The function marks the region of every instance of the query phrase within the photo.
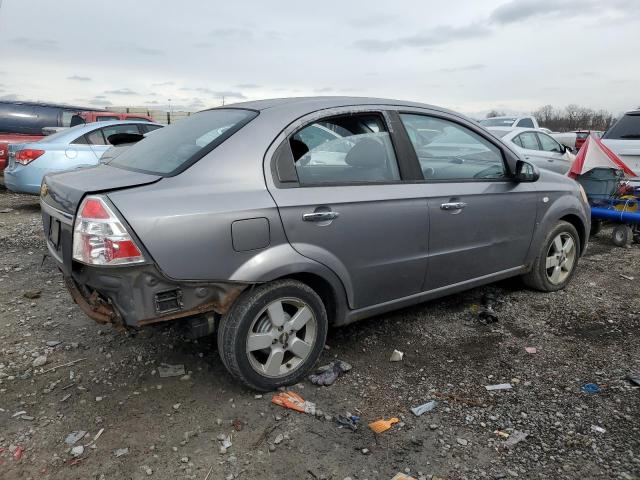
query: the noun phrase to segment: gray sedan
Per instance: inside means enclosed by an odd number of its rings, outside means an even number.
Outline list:
[[[546,292],[566,287],[586,246],[590,223],[585,192],[571,179],[539,169],[520,158],[517,152],[469,119],[448,110],[417,103],[368,98],[322,97],[255,101],[203,111],[163,129],[104,164],[93,168],[46,176],[41,192],[44,229],[50,255],[57,261],[73,299],[92,319],[124,329],[181,319],[194,336],[217,332],[219,354],[230,373],[254,389],[269,390],[299,381],[311,370],[322,352],[329,325],[337,326],[508,277],[522,276],[527,285]]]

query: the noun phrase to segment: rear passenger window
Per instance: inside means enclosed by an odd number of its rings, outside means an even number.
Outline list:
[[[417,154],[425,180],[452,180],[485,179],[497,179],[505,177],[505,168],[503,158],[500,149],[487,140],[466,127],[450,121],[430,116],[415,114],[400,114],[401,118]]]
[[[295,133],[289,140],[299,181],[302,185],[364,183],[378,183],[399,181],[400,177],[395,154],[389,134],[381,116],[374,114],[357,114],[333,117],[321,120],[307,126]]]
[[[109,143],[109,136],[122,133],[140,134],[140,130],[138,129],[138,125],[134,124],[124,124],[120,125],[115,125],[101,128],[108,145]]]
[[[92,145],[106,145],[106,142],[101,129],[98,129],[93,131],[86,134],[85,136],[87,140],[88,143]]]
[[[540,150],[536,137],[535,133],[531,132],[526,132],[521,134],[517,137],[515,137],[519,139],[519,144],[525,149],[536,150]]]

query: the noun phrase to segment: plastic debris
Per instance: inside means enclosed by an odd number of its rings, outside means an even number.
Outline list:
[[[382,433],[390,429],[392,426],[400,421],[398,418],[394,417],[387,420],[384,419],[378,420],[368,424],[369,428],[376,433]]]
[[[21,459],[24,453],[24,447],[19,445],[18,445],[14,451],[13,454],[13,459],[17,461]]]
[[[398,362],[403,360],[404,353],[398,350],[394,350],[392,353],[389,361],[392,362]]]
[[[622,278],[627,280],[632,281],[634,280],[634,277],[633,276],[623,275],[625,274],[620,274],[620,278],[621,276]]]
[[[485,386],[486,391],[508,390],[512,389],[512,385],[509,383],[505,383],[501,384],[489,385]]]
[[[84,452],[84,446],[80,445],[76,446],[74,446],[71,450],[71,454],[73,457],[77,457],[81,456]]]
[[[605,429],[602,427],[596,425],[592,425],[591,427],[591,431],[602,434],[606,433],[606,429]]]
[[[72,432],[66,437],[65,442],[68,445],[73,445],[78,441],[85,436],[87,432],[85,431],[79,430],[81,431],[74,431]]]
[[[495,430],[494,433],[495,434],[501,437],[506,439],[509,438],[510,434],[507,432],[499,430]]]
[[[634,384],[638,386],[640,386],[640,371],[633,374],[630,374],[625,377],[626,379],[627,380]]]
[[[273,396],[271,402],[274,404],[302,413],[315,414],[316,407],[314,403],[306,401],[299,395],[294,392],[286,391]]]
[[[432,400],[424,404],[414,407],[411,408],[412,413],[417,416],[420,416],[425,413],[428,412],[433,411],[437,404],[436,400]]]
[[[525,351],[530,354],[536,354],[537,352],[537,348],[535,347],[525,347]]]
[[[504,444],[505,447],[510,448],[514,446],[524,440],[528,437],[528,434],[517,430],[515,430],[507,439]]]
[[[26,411],[22,410],[23,411],[19,411],[13,414],[12,417],[13,418],[23,415],[27,413]]]
[[[601,389],[600,388],[597,384],[591,383],[587,383],[582,386],[581,389],[584,393],[593,394],[599,393]]]
[[[483,294],[480,306],[475,306],[475,310],[477,311],[478,318],[482,324],[487,324],[494,323],[498,321],[498,317],[493,307],[497,300],[495,296],[491,294]]]
[[[308,377],[311,382],[316,385],[329,386],[333,384],[341,375],[352,369],[352,366],[346,362],[340,360],[336,360],[320,368],[317,373],[313,374]]]
[[[158,368],[158,373],[161,378],[167,378],[171,377],[184,376],[186,374],[184,365],[172,365],[163,363]]]
[[[129,451],[128,447],[124,447],[126,448],[122,448],[114,450],[113,453],[115,457],[120,457],[126,455],[128,455]]]
[[[356,432],[360,418],[359,416],[347,414],[347,415],[338,415],[334,418],[339,425],[352,429],[351,430]]]
[[[398,472],[393,476],[391,480],[416,480],[415,477],[412,477],[404,473]]]

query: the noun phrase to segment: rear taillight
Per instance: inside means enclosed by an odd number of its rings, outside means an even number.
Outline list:
[[[73,240],[73,259],[86,264],[95,265],[120,265],[144,262],[145,260],[140,250],[123,225],[104,200],[98,196],[87,196],[81,204],[75,222]]]
[[[44,150],[30,149],[24,149],[16,152],[15,157],[15,161],[23,165],[27,165],[38,158],[46,152]]]

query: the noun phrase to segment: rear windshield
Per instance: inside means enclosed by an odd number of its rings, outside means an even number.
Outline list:
[[[198,113],[169,126],[165,127],[129,148],[110,163],[113,166],[160,175],[170,175],[178,173],[197,161],[257,116],[257,112],[243,109],[215,109]]]
[[[640,139],[640,114],[626,114],[605,133],[602,138],[609,139]]]

